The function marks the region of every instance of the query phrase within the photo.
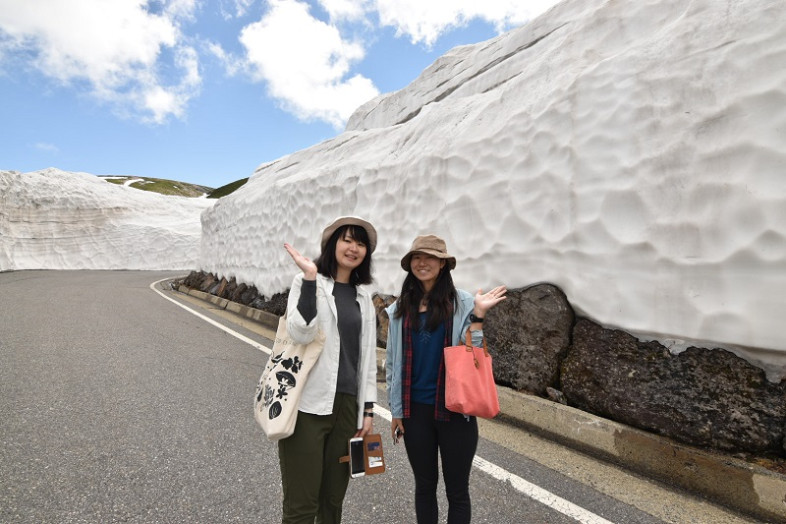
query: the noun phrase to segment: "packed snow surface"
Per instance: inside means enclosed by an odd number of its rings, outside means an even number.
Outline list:
[[[89,174],[49,169],[27,173],[0,170],[0,270],[43,269],[135,269],[143,270],[192,269],[198,265],[201,229],[200,213],[213,204],[212,200],[167,196],[113,184]]]
[[[512,288],[548,281],[561,287],[578,312],[601,323],[665,342],[676,352],[695,341],[705,347],[726,347],[762,366],[776,381],[786,373],[786,157],[786,26],[782,2],[695,0],[567,0],[527,25],[484,43],[456,48],[432,64],[410,86],[360,106],[340,136],[259,167],[246,185],[204,212],[200,268],[255,285],[268,296],[286,289],[297,270],[281,245],[288,241],[311,257],[317,257],[321,229],[337,215],[352,214],[369,218],[379,231],[379,245],[374,257],[376,285],[381,292],[395,294],[404,278],[398,263],[417,234],[434,233],[443,236],[459,263],[453,275],[458,286],[472,291],[503,283]]]

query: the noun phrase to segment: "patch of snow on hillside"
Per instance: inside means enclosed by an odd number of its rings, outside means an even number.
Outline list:
[[[0,171],[0,270],[43,269],[138,269],[145,270],[192,269],[197,266],[201,231],[200,212],[213,205],[213,201],[161,195],[110,183],[90,174],[65,172],[57,169],[49,169],[28,173]]]

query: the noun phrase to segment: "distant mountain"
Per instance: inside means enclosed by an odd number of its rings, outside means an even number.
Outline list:
[[[214,188],[176,181],[156,178],[128,176],[99,176],[104,180],[111,183],[162,194],[189,197],[203,197],[212,193]]]

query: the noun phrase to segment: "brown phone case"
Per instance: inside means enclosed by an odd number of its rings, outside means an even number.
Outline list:
[[[385,471],[385,464],[382,443],[382,439],[380,434],[367,434],[364,438],[364,462],[366,475],[370,475],[382,473]]]
[[[363,455],[364,459],[365,475],[373,475],[385,472],[385,464],[382,443],[382,439],[380,434],[367,434],[363,440]],[[349,462],[351,457],[348,455],[339,458],[340,463]]]

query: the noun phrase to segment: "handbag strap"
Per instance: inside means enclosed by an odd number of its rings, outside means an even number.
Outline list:
[[[470,328],[468,327],[466,332],[465,339],[465,346],[467,352],[472,352],[475,366],[477,368],[479,368],[479,363],[476,356],[475,357],[474,348],[472,344],[472,340]],[[485,336],[483,333],[482,342],[483,350],[485,357],[489,357]]]
[[[472,347],[472,340],[470,328],[468,326],[465,338],[465,346],[468,348],[467,351],[470,351]],[[486,339],[484,334],[482,338],[482,345],[484,353],[487,358],[489,354],[487,347]]]

